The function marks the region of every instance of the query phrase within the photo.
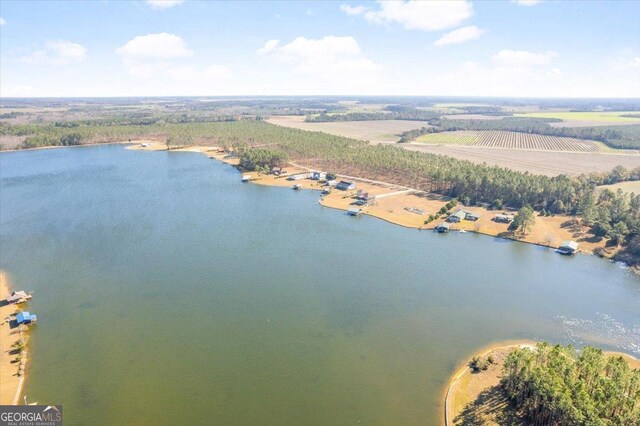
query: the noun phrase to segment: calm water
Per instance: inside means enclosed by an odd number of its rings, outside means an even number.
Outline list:
[[[580,344],[587,342],[640,354],[640,280],[618,265],[587,256],[561,257],[547,249],[470,234],[440,235],[401,228],[370,217],[351,218],[339,211],[318,206],[318,193],[242,184],[236,170],[195,153],[137,153],[116,145],[0,154],[0,267],[8,271],[17,286],[36,291],[30,307],[41,320],[32,335],[33,355],[25,392],[30,400],[64,404],[66,424],[206,424],[245,425],[438,424],[442,388],[455,367],[477,349],[495,340],[528,338]]]

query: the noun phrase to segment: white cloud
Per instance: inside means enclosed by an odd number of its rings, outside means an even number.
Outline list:
[[[512,2],[516,3],[519,5],[527,7],[533,6],[538,4],[543,0],[512,0]]]
[[[6,20],[4,18],[0,17],[0,26],[4,26],[6,24]]]
[[[67,65],[84,61],[86,57],[87,49],[83,46],[79,44],[64,40],[53,40],[47,42],[44,49],[37,50],[26,56],[21,57],[20,60],[28,64],[43,65]]]
[[[341,10],[350,15],[360,15],[370,22],[378,24],[390,24],[395,23],[403,25],[407,29],[413,30],[434,31],[445,30],[456,26],[472,16],[473,12],[473,5],[468,0],[434,1],[425,1],[411,0],[409,1],[379,1],[379,8],[375,9],[359,6],[342,5]]]
[[[340,10],[351,16],[360,15],[367,11],[367,8],[363,6],[352,6],[347,4],[343,4],[340,6]]]
[[[370,77],[372,73],[379,71],[382,67],[363,55],[358,43],[352,36],[326,36],[321,39],[308,39],[300,36],[288,44],[280,46],[272,40],[257,52],[266,51],[268,55],[272,55],[285,61],[295,63],[294,73],[303,74],[313,74],[321,77],[332,78],[339,76],[346,78],[357,76],[364,78]]]
[[[186,44],[181,37],[167,33],[156,33],[142,36],[138,36],[129,41],[124,45],[115,51],[124,58],[147,59],[166,59],[192,56],[193,52],[187,48]]]
[[[452,44],[457,44],[476,39],[480,37],[485,30],[481,29],[474,25],[460,28],[447,33],[442,36],[437,40],[434,43],[435,46],[440,46]]]
[[[196,66],[183,61],[193,56],[194,52],[188,48],[183,39],[177,35],[165,33],[157,33],[135,37],[115,51],[122,57],[124,66],[131,75],[139,79],[147,79],[191,83],[226,79],[231,77],[231,71],[222,65]]]
[[[503,66],[524,66],[545,65],[550,63],[552,59],[558,55],[557,52],[550,51],[539,53],[520,50],[502,50],[491,58],[496,63]]]
[[[184,3],[184,0],[146,0],[146,3],[153,9],[165,9],[173,7],[178,5]]]
[[[279,40],[268,40],[263,47],[257,50],[257,54],[261,56],[265,55],[273,51],[279,44]]]

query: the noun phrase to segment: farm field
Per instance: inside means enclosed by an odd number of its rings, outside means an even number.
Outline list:
[[[640,118],[628,117],[622,117],[622,115],[629,114],[637,114],[639,111],[625,111],[603,112],[588,111],[582,112],[565,112],[561,111],[553,112],[546,111],[544,112],[530,112],[513,115],[517,117],[544,118],[554,118],[563,120],[563,122],[553,123],[548,123],[553,127],[584,127],[614,125],[640,124]]]
[[[503,131],[455,131],[423,135],[415,141],[419,143],[442,145],[461,145],[477,147],[530,150],[577,152],[618,152],[599,142],[582,140],[573,138],[551,136]]]
[[[620,182],[616,184],[598,186],[596,190],[604,191],[602,190],[608,189],[615,192],[619,189],[621,189],[625,192],[640,194],[640,181],[629,181],[625,182]]]
[[[304,121],[305,117],[301,116],[275,116],[270,118],[266,121],[272,124],[304,130],[311,131],[318,131],[334,135],[369,141],[373,143],[388,142],[394,142],[399,140],[399,134],[406,131],[429,126],[427,122],[421,121],[393,120],[353,121],[335,122],[309,123]]]
[[[496,165],[518,171],[551,176],[555,176],[560,174],[575,175],[594,172],[608,172],[618,164],[630,169],[640,166],[640,154],[629,154],[625,155],[597,153],[576,153],[549,151],[510,150],[501,148],[480,148],[471,146],[439,145],[431,145],[420,143],[397,144],[406,149],[449,156],[477,163],[486,163],[490,165]]]

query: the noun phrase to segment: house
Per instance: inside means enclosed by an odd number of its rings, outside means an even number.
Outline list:
[[[446,220],[447,222],[456,223],[460,222],[466,218],[467,213],[461,210],[458,210],[447,218]]]
[[[31,314],[27,311],[24,311],[17,314],[16,319],[18,325],[25,324],[29,324],[37,321],[37,317],[35,314]]]
[[[449,232],[451,225],[451,223],[445,222],[440,223],[435,229],[436,231],[440,233],[444,233]]]
[[[370,194],[367,192],[362,191],[361,189],[357,191],[356,196],[357,199],[362,200],[366,202],[370,202],[374,200],[375,200],[375,195]]]
[[[308,177],[307,175],[302,174],[298,174],[296,175],[292,175],[287,178],[287,180],[293,181],[298,180],[302,180]]]
[[[339,181],[341,182],[337,183],[336,188],[342,190],[351,190],[356,189],[356,187],[355,183],[348,181]]]
[[[557,253],[567,255],[573,255],[576,251],[577,253],[579,245],[578,243],[574,241],[568,240],[569,241],[564,241],[556,251]]]
[[[357,208],[350,208],[347,213],[352,216],[357,216],[361,214],[362,212],[362,210]]]
[[[326,182],[326,185],[330,187],[335,187],[337,185],[337,181],[335,180],[330,180]]]
[[[311,179],[314,180],[321,180],[326,178],[326,173],[324,172],[315,171],[311,173]]]
[[[471,221],[475,221],[479,220],[480,216],[480,215],[474,213],[468,212],[466,215],[465,219]]]
[[[7,303],[12,304],[12,303],[19,304],[25,302],[30,299],[32,298],[31,294],[28,294],[24,291],[12,291],[6,299]]]
[[[514,220],[514,216],[512,215],[498,214],[492,219],[496,222],[501,223],[509,223],[513,221]]]

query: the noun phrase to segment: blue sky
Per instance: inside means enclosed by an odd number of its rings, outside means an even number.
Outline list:
[[[0,0],[0,96],[21,96],[318,95],[436,95],[575,97],[640,97],[640,1],[529,1],[373,2],[218,2],[167,0],[37,2]]]

